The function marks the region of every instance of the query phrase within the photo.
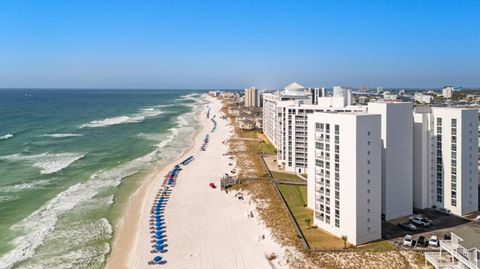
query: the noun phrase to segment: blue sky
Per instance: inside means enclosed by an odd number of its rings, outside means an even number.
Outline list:
[[[279,88],[292,81],[296,81],[306,86],[326,86],[341,85],[355,87],[365,83],[372,87],[440,87],[444,85],[469,86],[480,86],[480,1],[443,0],[353,1],[302,1],[261,0],[251,1],[190,1],[176,0],[138,1],[76,0],[52,1],[0,0],[0,87],[148,88],[241,88],[253,85],[265,88]]]

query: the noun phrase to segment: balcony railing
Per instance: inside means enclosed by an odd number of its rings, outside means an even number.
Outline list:
[[[426,252],[425,255],[425,259],[432,264],[436,268],[441,269],[445,268],[459,269],[461,268],[459,263],[457,262],[452,262],[452,258],[445,255],[443,255],[439,252]]]
[[[457,259],[462,263],[472,268],[480,269],[480,261],[476,261],[476,262],[469,260],[468,258],[457,252],[457,246],[459,245],[452,244],[452,240],[440,240],[440,247],[450,253],[453,257]]]

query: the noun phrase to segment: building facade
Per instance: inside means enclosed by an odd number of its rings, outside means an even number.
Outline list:
[[[255,87],[245,88],[244,103],[246,107],[256,107],[257,105],[257,90]]]
[[[477,171],[478,149],[478,109],[440,107],[424,108],[420,112],[417,107],[414,112],[415,124],[415,141],[424,141],[420,149],[415,149],[414,160],[414,186],[419,188],[414,195],[414,206],[420,208],[430,207],[434,206],[449,209],[453,214],[464,215],[478,210],[478,175]],[[421,164],[415,161],[421,158],[429,160]]]
[[[376,114],[358,113],[313,113],[308,116],[308,142],[310,146],[308,150],[308,206],[314,210],[314,223],[320,228],[340,237],[347,236],[347,241],[356,245],[376,240],[381,238],[381,116]]]
[[[413,115],[412,117],[413,105],[409,103],[393,102],[391,103],[378,102],[380,103],[368,103],[368,113],[377,114],[381,115],[382,164],[382,213],[385,220],[389,220],[409,215],[413,213],[413,164],[412,160],[413,156]]]
[[[452,87],[446,87],[442,89],[442,96],[447,99],[451,99],[453,95],[453,91],[456,90]]]
[[[263,122],[263,129],[264,133],[270,140],[277,150],[277,163],[282,164],[285,171],[300,173],[307,173],[307,151],[308,147],[307,136],[308,129],[307,124],[307,115],[317,112],[361,112],[366,111],[367,106],[345,106],[347,95],[336,97],[318,97],[316,105],[312,104],[311,94],[309,90],[298,84],[292,83],[284,88],[282,92],[268,93],[264,93]]]

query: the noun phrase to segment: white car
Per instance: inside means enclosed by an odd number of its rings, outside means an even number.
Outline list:
[[[429,246],[431,246],[438,247],[439,245],[439,241],[437,236],[433,235],[430,238],[429,242]]]
[[[410,248],[413,244],[412,236],[411,235],[407,235],[404,237],[403,246],[410,246]]]
[[[449,212],[452,212],[448,209],[442,208],[436,208],[435,211],[438,211],[436,212],[443,214],[448,215],[452,214]]]
[[[423,218],[419,216],[412,216],[414,217],[410,217],[409,220],[413,223],[420,226],[425,227],[430,225],[430,222],[424,218]]]

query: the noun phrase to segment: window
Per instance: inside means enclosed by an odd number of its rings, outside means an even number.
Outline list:
[[[339,133],[339,125],[335,125],[335,134],[338,135]]]
[[[442,119],[441,118],[437,118],[437,124],[438,126],[442,126]]]
[[[340,227],[340,223],[339,219],[335,219],[335,225],[336,227]]]

